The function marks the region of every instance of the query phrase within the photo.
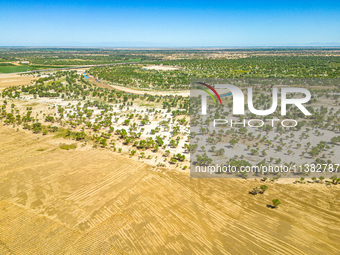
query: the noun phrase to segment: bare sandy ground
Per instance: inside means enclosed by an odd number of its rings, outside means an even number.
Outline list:
[[[11,86],[30,85],[32,81],[39,79],[30,75],[26,75],[10,74],[0,74],[0,88],[10,87]]]
[[[178,70],[179,68],[169,66],[157,65],[154,65],[150,66],[144,66],[143,69],[149,70],[153,70],[168,71]]]
[[[213,179],[190,179],[187,173],[163,168],[155,168],[102,149],[87,149],[80,146],[73,150],[61,150],[58,146],[62,143],[74,143],[75,141],[33,134],[28,132],[0,124],[0,254],[247,254],[251,252],[257,254],[334,254],[338,252],[338,247],[340,220],[340,185],[328,187],[321,184],[286,184],[268,183],[269,190],[263,195],[253,196],[247,193],[253,188],[262,184],[259,180]],[[282,203],[276,210],[266,207],[275,198],[279,198]]]

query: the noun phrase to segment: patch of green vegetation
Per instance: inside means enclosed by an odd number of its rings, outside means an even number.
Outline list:
[[[18,66],[8,63],[0,63],[0,73],[9,73],[22,72],[39,70],[50,69],[54,69],[63,68],[66,66],[52,66],[34,65],[24,65]]]
[[[12,63],[0,63],[0,67],[5,66],[16,66],[12,64],[10,64]],[[1,59],[0,61],[1,62]]]
[[[65,138],[69,136],[68,130],[67,129],[59,128],[58,131],[58,133],[53,137],[58,138]]]
[[[30,65],[29,67],[31,71],[36,70],[51,69],[55,69],[67,67],[68,66],[59,66],[45,65],[47,66],[41,65]]]
[[[117,83],[125,86],[143,89],[164,90],[175,90],[188,89],[191,78],[208,78],[212,77],[219,78],[275,78],[279,77],[300,78],[336,78],[340,77],[340,58],[336,56],[254,56],[256,55],[245,58],[227,59],[223,58],[219,59],[202,59],[200,58],[162,61],[163,66],[177,67],[179,70],[161,70],[143,69],[143,65],[130,64],[124,65],[98,67],[94,67],[89,70],[90,74],[111,83]]]
[[[91,138],[87,136],[84,132],[72,132],[72,131],[68,129],[58,128],[58,132],[55,136],[55,138],[69,138],[74,139],[78,141],[87,140]]]
[[[71,144],[64,144],[60,145],[60,147],[58,148],[65,150],[76,149],[77,148],[77,144],[75,143]]]
[[[0,73],[9,73],[22,72],[29,71],[29,67],[27,66],[0,66]]]
[[[54,85],[58,85],[67,79],[64,77],[61,78],[55,81],[54,80],[50,81],[49,81],[46,83],[44,83],[44,86],[48,86],[53,84]]]
[[[154,107],[157,105],[155,104],[149,103],[137,102],[136,104],[140,106],[149,107]]]
[[[340,63],[339,63],[334,62],[330,64],[330,67],[340,68]]]
[[[135,59],[130,59],[127,61],[132,62],[138,62],[139,61],[140,63],[141,59],[142,58],[137,58]]]
[[[39,105],[39,103],[33,102],[35,103],[30,103],[24,105],[26,106],[33,107]]]
[[[48,66],[74,66],[88,64],[104,64],[126,62],[146,61],[160,59],[150,54],[149,50],[134,51],[126,50],[120,50],[80,48],[79,49],[73,48],[62,48],[64,49],[56,48],[0,48],[0,62],[18,61],[18,59],[30,61],[33,65]]]

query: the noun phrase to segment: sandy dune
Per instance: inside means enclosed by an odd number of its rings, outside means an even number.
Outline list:
[[[250,250],[257,254],[334,254],[338,252],[338,247],[340,220],[340,185],[328,187],[320,184],[267,184],[269,188],[265,194],[254,196],[247,194],[254,187],[262,184],[257,180],[209,179],[190,179],[187,173],[174,170],[158,169],[105,150],[79,147],[68,151],[59,149],[59,143],[74,143],[74,141],[33,134],[1,125],[0,130],[0,224],[0,254],[247,254]],[[278,209],[272,209],[265,206],[278,197],[282,203]]]

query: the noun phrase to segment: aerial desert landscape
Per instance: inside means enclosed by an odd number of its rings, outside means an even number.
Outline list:
[[[298,50],[287,57],[285,52],[279,56],[285,60],[278,63],[277,52],[234,52],[233,58],[221,57],[204,62],[206,54],[219,56],[218,52],[208,53],[199,51],[194,54],[183,51],[164,55],[164,63],[158,67],[152,62],[74,69],[25,73],[0,74],[0,254],[337,254],[340,234],[340,186],[337,171],[319,174],[304,171],[292,176],[269,174],[264,176],[240,175],[224,178],[224,174],[215,173],[208,176],[193,176],[196,165],[209,165],[212,161],[219,164],[227,163],[239,167],[243,165],[318,164],[339,165],[339,84],[337,79],[304,85],[311,91],[312,99],[307,108],[315,114],[310,118],[303,117],[297,109],[291,109],[288,119],[295,119],[301,124],[295,128],[265,127],[223,127],[223,132],[213,128],[210,116],[224,116],[240,122],[239,117],[231,116],[232,96],[223,98],[226,109],[219,108],[209,99],[208,112],[214,114],[202,117],[191,102],[189,72],[201,78],[219,70],[225,73],[224,64],[239,65],[240,60],[248,68],[248,61],[254,61],[254,71],[264,77],[270,74],[266,65],[284,65],[288,60],[296,63],[297,68],[289,71],[297,74],[308,65],[314,65],[314,53],[300,53],[308,56],[301,62]],[[267,107],[271,84],[254,88],[254,104],[261,109]],[[327,73],[337,78],[339,70],[339,58],[335,55]],[[241,72],[239,67],[227,75],[252,76],[252,70]],[[303,75],[320,77],[318,65]],[[254,117],[247,110],[245,119]],[[251,55],[256,55],[250,60],[246,57]],[[213,61],[214,69],[208,67]],[[287,77],[285,70],[281,77]],[[196,59],[197,53],[202,59]]]

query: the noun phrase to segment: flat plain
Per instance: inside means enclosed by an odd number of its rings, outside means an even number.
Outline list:
[[[1,171],[0,180],[0,254],[197,254],[246,254],[251,250],[256,253],[297,254],[334,254],[338,251],[340,208],[340,198],[338,186],[327,187],[317,183],[304,185],[268,183],[269,191],[259,197],[247,194],[251,188],[260,184],[260,180],[220,179],[190,179],[188,173],[162,168],[155,168],[124,156],[120,156],[106,150],[77,148],[73,150],[60,150],[59,145],[71,141],[51,136],[38,136],[22,130],[16,132],[13,128],[0,125],[0,167]],[[279,194],[283,205],[274,209],[266,207]]]

